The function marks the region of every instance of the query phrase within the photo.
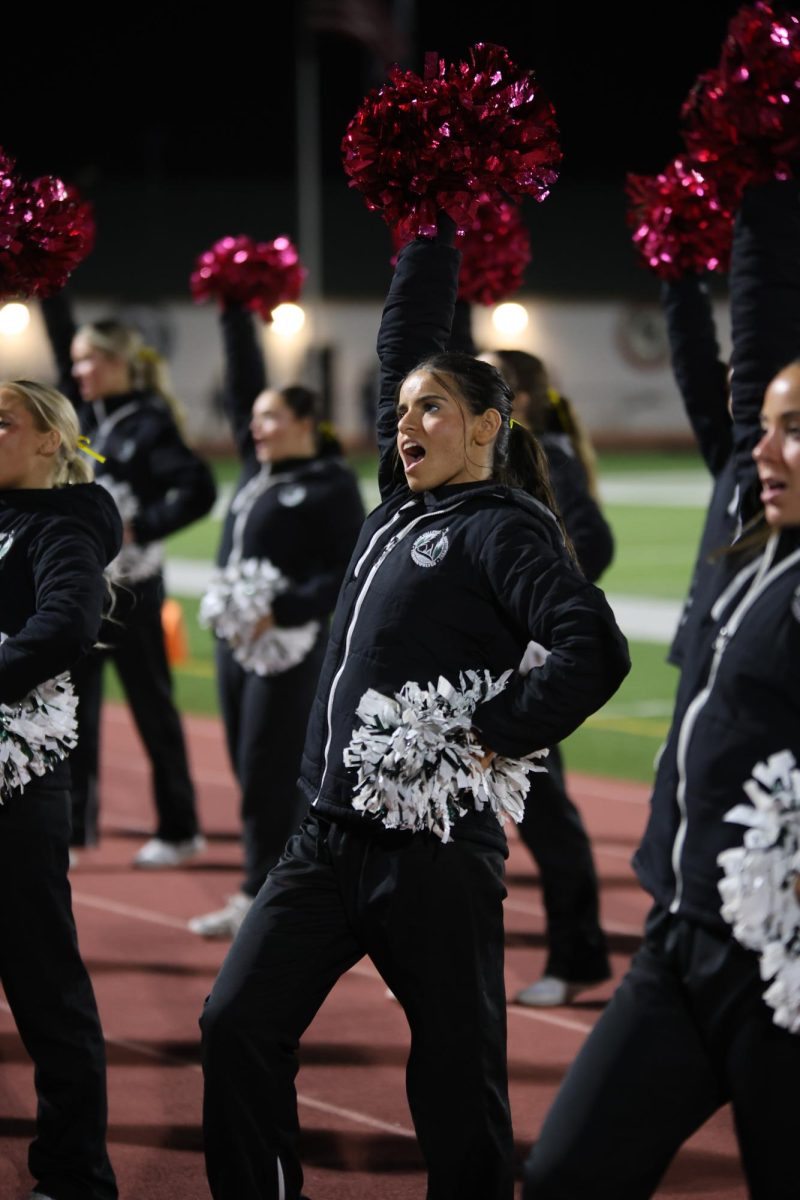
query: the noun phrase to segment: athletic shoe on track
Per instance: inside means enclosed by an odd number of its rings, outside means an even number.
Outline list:
[[[187,927],[194,933],[207,938],[230,939],[235,937],[253,902],[253,898],[240,892],[226,898],[228,903],[221,909],[190,919]]]
[[[133,859],[133,866],[148,869],[160,869],[181,866],[205,850],[207,843],[203,835],[197,834],[192,838],[176,842],[171,842],[152,837],[138,852]]]
[[[605,981],[601,980],[582,982],[571,982],[552,976],[544,975],[537,981],[519,992],[515,999],[515,1003],[528,1007],[557,1007],[569,1004],[582,992]]]

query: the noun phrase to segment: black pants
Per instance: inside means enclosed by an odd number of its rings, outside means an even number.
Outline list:
[[[203,1015],[205,1091],[204,1130],[208,1176],[214,1200],[298,1200],[303,1176],[297,1155],[298,1125],[295,1089],[298,1041],[338,978],[367,953],[406,1011],[412,1038],[407,1071],[408,1100],[428,1172],[428,1200],[511,1200],[513,1189],[512,1141],[507,1091],[502,902],[505,896],[503,857],[499,851],[464,840],[444,845],[432,835],[376,832],[328,824],[311,815],[290,843],[250,910],[222,968]]]
[[[41,1191],[55,1200],[116,1200],[117,1189],[106,1149],[107,1102],[104,1043],[91,984],[78,950],[68,879],[69,793],[34,782],[6,798],[0,809],[0,977],[21,1038],[34,1064],[38,1104],[35,1139],[29,1150],[29,1168]]]
[[[216,652],[218,687],[230,761],[240,787],[245,867],[242,892],[255,897],[309,806],[297,785],[307,725],[325,649],[325,637],[321,637],[309,655],[300,664],[280,674],[262,677],[239,666],[226,643],[218,642]]]
[[[548,956],[544,973],[573,982],[592,982],[610,978],[610,972],[605,935],[600,927],[598,884],[590,843],[579,812],[566,793],[561,755],[558,747],[553,747],[546,761],[548,772],[531,776],[531,791],[518,832],[538,865],[547,922]]]
[[[793,1200],[798,1194],[796,1150],[800,1037],[777,1027],[761,997],[766,986],[759,978],[757,957],[734,941],[655,908],[649,917],[644,945],[566,1077],[526,1165],[524,1200],[639,1200],[652,1196],[677,1149],[722,1105],[731,1101],[750,1196],[755,1200]]]
[[[71,671],[78,698],[79,745],[71,756],[73,845],[86,845],[97,841],[97,802],[102,676],[106,656],[114,662],[138,730],[150,761],[155,802],[158,818],[156,837],[175,843],[193,837],[198,831],[194,789],[190,776],[182,727],[172,696],[172,680],[165,647],[161,616],[164,584],[160,576],[128,588],[118,588],[115,618],[120,623],[104,622],[100,638],[110,649],[91,653]]]

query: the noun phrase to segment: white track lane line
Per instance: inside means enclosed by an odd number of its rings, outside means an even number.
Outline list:
[[[400,1124],[385,1122],[356,1110],[341,1107],[298,1093],[297,1098],[298,1103],[308,1108],[345,1119],[360,1125],[414,1140],[416,1136],[413,1131]],[[131,1040],[116,1037],[109,1034],[103,1034],[106,1044],[135,1052],[147,1058],[185,1068],[194,1072],[203,1072],[200,1065]],[[0,999],[0,1009],[8,1014],[13,1016],[8,1005]]]
[[[163,914],[73,891],[73,901],[91,908],[188,932],[185,921]],[[591,1031],[592,1026],[540,1011],[510,1004],[506,1006],[508,1014],[586,1034]],[[369,979],[385,987],[384,980],[368,959],[365,963],[356,963],[347,973]],[[630,927],[630,932],[641,933],[640,927]],[[331,1109],[333,1111],[345,1113],[345,1110]],[[320,1106],[322,1102],[313,1102]],[[617,932],[624,932],[621,927]]]

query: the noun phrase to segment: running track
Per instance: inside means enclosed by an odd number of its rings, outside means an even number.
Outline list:
[[[214,907],[239,884],[236,799],[217,720],[191,717],[186,723],[209,851],[194,866],[160,873],[132,871],[129,860],[151,827],[148,772],[125,709],[109,705],[104,712],[103,839],[100,848],[84,853],[71,878],[82,950],[93,978],[109,1049],[110,1148],[123,1200],[209,1200],[202,1163],[197,1018],[224,952],[224,945],[203,942],[185,930],[186,918]],[[310,1029],[303,1045],[299,1081],[308,1195],[317,1200],[421,1200],[426,1188],[403,1089],[407,1033],[401,1008],[386,997],[383,983],[366,959],[340,981]],[[603,919],[611,939],[615,976],[621,975],[638,938],[647,904],[628,863],[646,817],[646,787],[576,775],[572,783],[594,841],[602,888]],[[519,1160],[525,1156],[561,1077],[611,992],[610,983],[588,993],[570,1008],[537,1012],[509,1006],[509,1057],[512,1104]],[[0,1198],[14,1200],[27,1194],[26,1148],[33,1130],[34,1101],[30,1066],[5,1005],[0,1004]],[[676,1159],[656,1196],[746,1200],[728,1111],[722,1111],[697,1134]],[[543,961],[542,914],[533,868],[524,848],[514,838],[508,866],[507,981],[509,996],[538,975]]]

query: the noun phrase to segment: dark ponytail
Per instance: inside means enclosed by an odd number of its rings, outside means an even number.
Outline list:
[[[320,400],[317,393],[302,385],[290,385],[277,392],[297,419],[310,418],[313,422],[317,443],[317,452],[320,457],[337,457],[343,454],[342,446],[331,424],[321,419]]]
[[[569,553],[574,558],[574,550],[565,529],[551,485],[547,459],[536,437],[511,417],[514,395],[511,388],[497,368],[482,360],[456,352],[445,352],[434,355],[421,363],[414,369],[428,371],[438,377],[447,376],[470,411],[476,416],[492,408],[499,412],[502,422],[495,441],[492,477],[506,486],[519,488],[527,492],[554,513]]]

